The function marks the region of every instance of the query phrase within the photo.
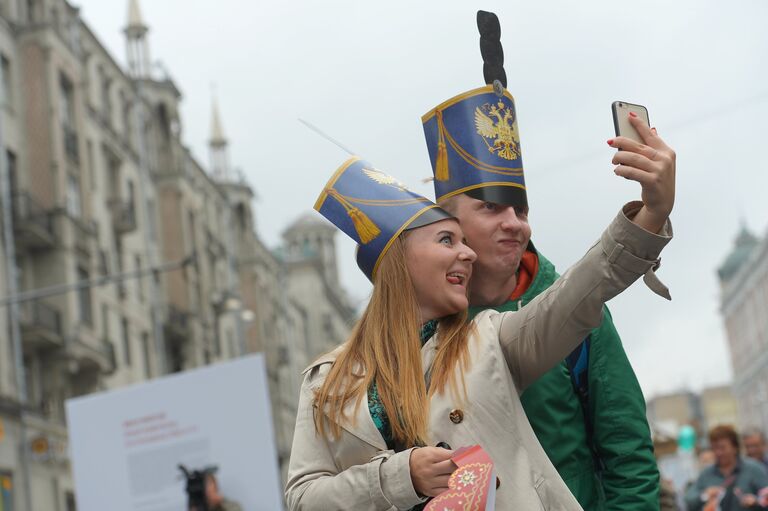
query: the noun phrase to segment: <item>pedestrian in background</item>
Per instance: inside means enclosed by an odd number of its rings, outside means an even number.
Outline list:
[[[661,478],[660,483],[659,502],[660,500],[659,511],[679,511],[680,509],[677,502],[677,491],[675,490],[674,483],[670,480],[665,478]]]
[[[763,464],[768,470],[768,455],[766,452],[766,440],[764,432],[757,428],[751,428],[743,432],[742,437],[742,441],[744,445],[746,456],[755,460]]]
[[[763,488],[768,487],[768,474],[762,464],[750,458],[740,456],[740,446],[739,437],[735,429],[729,425],[721,425],[712,429],[709,434],[709,441],[715,457],[715,464],[703,469],[697,480],[688,490],[686,496],[686,503],[689,511],[740,511],[764,509],[758,502],[758,496]]]

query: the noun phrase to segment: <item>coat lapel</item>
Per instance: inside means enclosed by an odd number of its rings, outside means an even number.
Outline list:
[[[350,402],[344,407],[345,417],[352,417],[353,421],[347,421],[341,427],[350,434],[369,444],[380,451],[387,450],[388,448],[381,434],[374,423],[370,413],[369,405],[366,392],[366,397],[360,403],[355,413],[355,402]]]
[[[348,418],[341,426],[343,430],[363,441],[380,451],[388,449],[383,437],[376,427],[370,414],[367,392],[365,398],[356,406],[356,401],[350,401],[344,408],[344,416]],[[304,371],[305,374],[314,368],[324,364],[329,364],[333,362],[341,348],[341,347],[323,356],[317,360]],[[353,373],[363,375],[364,371],[362,367],[356,367]],[[318,391],[323,380],[318,382],[313,391]]]

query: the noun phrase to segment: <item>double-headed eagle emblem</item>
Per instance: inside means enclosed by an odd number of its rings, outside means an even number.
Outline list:
[[[475,109],[475,124],[478,134],[482,136],[489,151],[504,159],[513,160],[520,158],[519,138],[513,110],[500,101],[496,104],[487,103]],[[491,139],[491,143],[485,139]]]

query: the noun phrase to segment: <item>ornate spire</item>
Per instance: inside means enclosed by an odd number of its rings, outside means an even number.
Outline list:
[[[212,102],[211,130],[209,144],[212,148],[226,146],[228,142],[223,132],[218,105],[215,96]]]
[[[131,37],[129,32],[141,35],[145,34],[148,30],[147,26],[144,22],[141,13],[138,0],[129,0],[128,13],[128,22],[125,31],[128,36]]]
[[[209,141],[210,163],[213,174],[217,179],[228,180],[232,177],[230,174],[228,152],[228,142],[223,131],[217,102],[214,96],[212,103],[211,132]]]
[[[124,31],[127,41],[127,55],[129,68],[131,75],[135,78],[148,78],[150,73],[149,69],[150,65],[149,50],[146,35],[149,29],[143,20],[139,6],[138,0],[129,0],[128,11],[128,20]]]

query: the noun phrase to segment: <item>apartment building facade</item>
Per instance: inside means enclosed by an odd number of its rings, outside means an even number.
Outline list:
[[[344,339],[355,316],[338,282],[332,227],[302,220],[286,232],[286,248],[276,254],[258,237],[253,209],[254,191],[229,165],[226,140],[215,105],[212,117],[209,169],[197,161],[183,142],[179,113],[181,94],[173,79],[150,66],[148,32],[136,0],[130,0],[125,31],[128,59],[127,69],[121,67],[66,0],[0,0],[0,54],[3,96],[0,130],[5,190],[0,278],[4,299],[0,322],[0,482],[4,509],[74,510],[76,505],[68,448],[64,403],[67,398],[115,388],[253,352],[266,353],[279,460],[284,473],[289,455],[302,369],[311,358]],[[233,406],[245,406],[243,401],[233,397]]]

